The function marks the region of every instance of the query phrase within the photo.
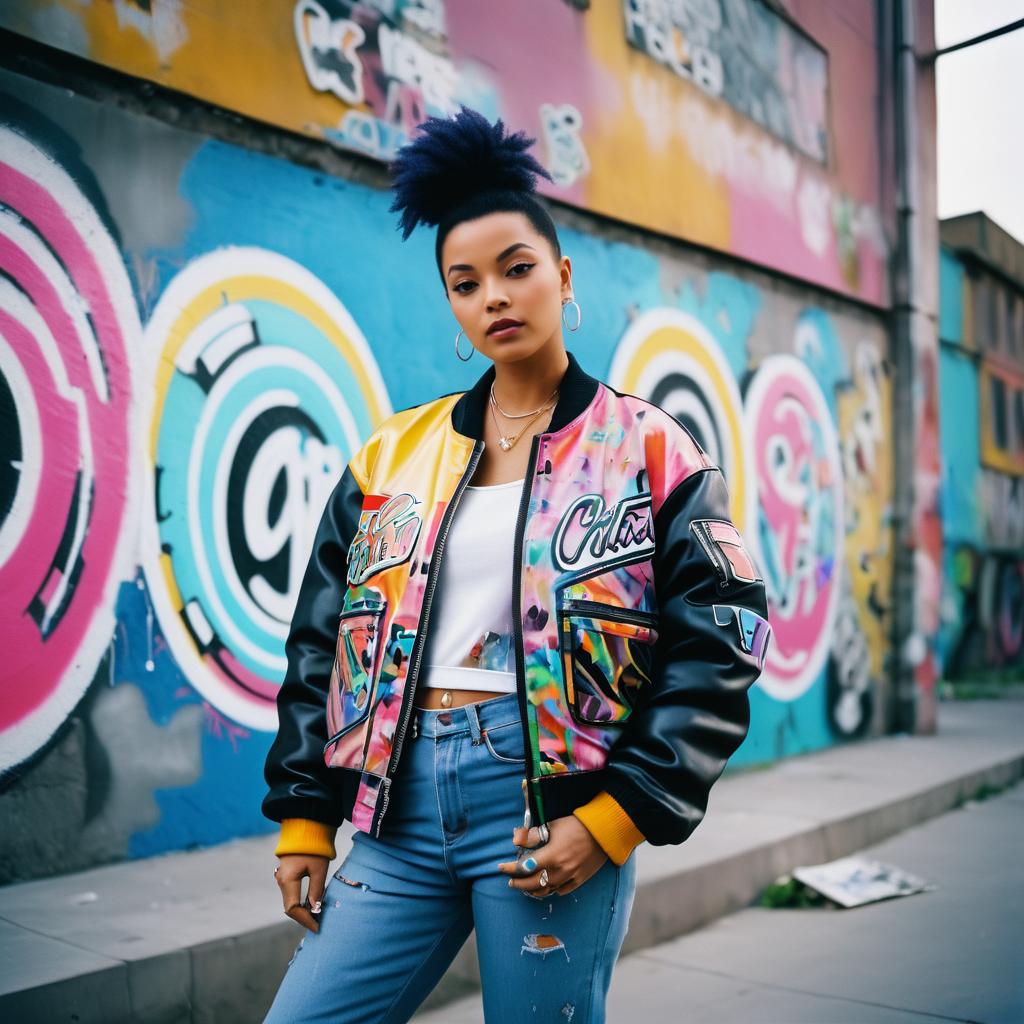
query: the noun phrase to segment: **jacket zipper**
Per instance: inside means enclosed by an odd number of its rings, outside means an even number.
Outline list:
[[[544,820],[538,782],[533,779],[539,767],[532,746],[527,709],[525,672],[522,627],[521,588],[524,527],[532,489],[532,482],[537,470],[537,454],[542,434],[533,436],[531,445],[529,467],[521,496],[514,537],[513,586],[513,625],[517,680],[517,688],[530,783],[524,779],[525,809],[527,821],[532,817],[533,823],[538,825]],[[530,800],[531,793],[533,797],[532,812]]]
[[[593,601],[580,599],[571,599],[564,602],[562,606],[562,611],[568,613],[587,614],[597,618],[602,618],[614,621],[621,621],[656,628],[658,616],[653,613],[646,613]]]
[[[391,784],[400,755],[403,741],[413,707],[413,701],[426,635],[426,628],[430,607],[440,568],[440,558],[446,537],[459,500],[474,471],[485,446],[485,442],[479,439],[475,444],[468,464],[445,511],[436,539],[420,613],[414,647],[411,653],[400,720],[386,774],[382,783],[384,794],[372,825],[372,835],[379,837],[384,815],[389,804]]]

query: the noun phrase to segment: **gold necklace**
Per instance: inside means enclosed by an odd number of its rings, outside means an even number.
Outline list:
[[[511,449],[525,430],[542,413],[548,409],[552,408],[555,403],[541,407],[521,429],[518,433],[511,435],[503,435],[495,413],[495,408],[496,402],[492,400],[490,403],[492,417],[499,435],[499,445],[503,451],[507,451]]]
[[[489,392],[491,400],[501,414],[508,419],[517,419],[532,415],[542,410],[540,409],[526,412],[519,414],[509,414],[501,407],[496,397],[494,390],[494,383],[492,382]],[[555,388],[544,401],[546,403],[559,392],[557,384]]]

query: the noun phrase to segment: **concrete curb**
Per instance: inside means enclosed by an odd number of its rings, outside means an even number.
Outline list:
[[[274,837],[260,837],[193,852],[119,864],[76,874],[0,888],[0,1019],[21,1021],[73,1019],[79,1022],[228,1022],[258,1020],[269,1004],[302,930],[282,917],[272,873]],[[763,770],[727,773],[713,789],[708,816],[690,839],[679,847],[641,847],[637,850],[639,881],[624,952],[639,950],[676,937],[750,903],[769,882],[799,865],[822,862],[853,852],[953,808],[986,785],[1001,788],[1024,776],[1024,701],[973,701],[940,704],[938,735],[930,737],[893,736],[853,743],[787,759]],[[469,940],[420,1011],[426,1024],[431,1010],[479,986],[475,942]],[[347,851],[351,830],[339,832],[339,859]]]
[[[718,860],[686,868],[659,880],[638,884],[636,900],[622,954],[656,945],[701,927],[715,919],[751,904],[768,884],[799,866],[829,861],[855,852],[948,811],[974,795],[984,785],[1002,788],[1024,777],[1024,753],[909,796],[845,817],[841,817],[758,845]]]

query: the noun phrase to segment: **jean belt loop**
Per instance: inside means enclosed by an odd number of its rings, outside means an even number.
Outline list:
[[[481,741],[481,729],[478,711],[478,706],[475,702],[464,705],[472,737],[473,745],[479,745]]]

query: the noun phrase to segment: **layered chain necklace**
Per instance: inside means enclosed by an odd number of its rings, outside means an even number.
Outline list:
[[[499,445],[504,452],[510,450],[529,426],[537,417],[557,403],[558,388],[557,386],[542,406],[535,410],[519,414],[509,414],[502,409],[495,396],[493,382],[490,389],[490,402],[491,414],[499,435]],[[507,419],[521,419],[528,416],[531,417],[516,434],[504,434],[495,414],[495,408]]]

